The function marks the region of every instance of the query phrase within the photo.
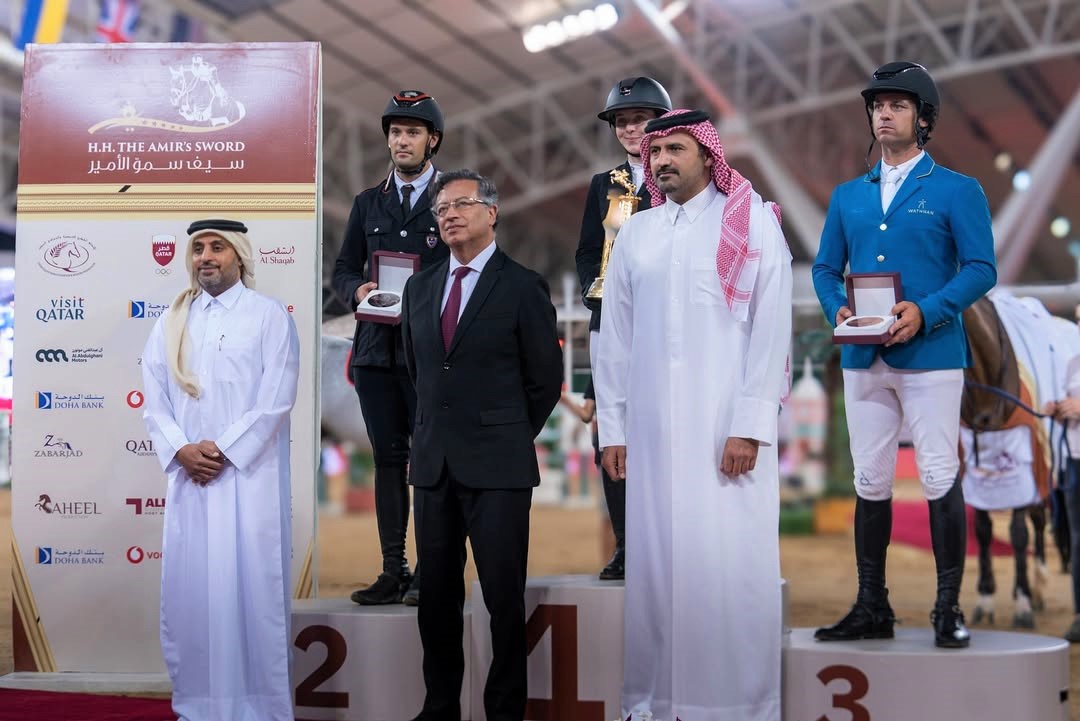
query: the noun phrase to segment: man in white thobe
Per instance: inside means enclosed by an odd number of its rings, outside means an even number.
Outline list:
[[[627,482],[627,549],[623,718],[674,721],[780,721],[781,599],[778,540],[779,486],[775,443],[791,330],[791,257],[780,229],[778,208],[764,202],[726,162],[716,132],[704,111],[675,110],[648,124],[641,148],[654,208],[633,215],[620,231],[607,272],[597,386],[598,421],[608,473]]]
[[[279,302],[254,291],[252,248],[243,223],[227,220],[205,220],[191,224],[186,259],[192,282],[154,327],[143,352],[144,419],[168,481],[163,539],[160,636],[164,658],[173,686],[172,704],[181,721],[293,721],[289,670],[290,558],[291,534],[289,416],[297,392],[299,343],[292,317]]]

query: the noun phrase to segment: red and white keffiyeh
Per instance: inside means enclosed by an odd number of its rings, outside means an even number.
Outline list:
[[[727,196],[716,259],[716,269],[729,308],[738,321],[747,321],[749,316],[749,304],[751,300],[761,256],[761,248],[751,247],[749,228],[753,190],[749,181],[726,163],[722,145],[716,130],[704,112],[685,109],[674,109],[650,124],[665,119],[665,128],[646,133],[642,139],[640,147],[644,168],[645,181],[653,208],[663,204],[665,199],[652,173],[649,150],[653,140],[677,132],[688,132],[713,157],[712,176],[717,189]],[[667,125],[680,115],[688,115],[687,124]],[[769,203],[780,223],[782,210],[774,203]]]

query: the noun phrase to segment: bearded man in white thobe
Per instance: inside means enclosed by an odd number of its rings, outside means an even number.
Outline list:
[[[191,224],[186,261],[192,282],[154,327],[143,353],[144,419],[168,481],[163,539],[160,636],[164,658],[173,686],[172,707],[182,721],[292,721],[289,645],[291,527],[289,417],[297,392],[299,344],[294,322],[281,303],[254,291],[254,263],[246,226],[235,220],[204,220]]]
[[[596,391],[603,460],[610,474],[627,482],[627,549],[623,718],[677,721],[780,721],[781,597],[778,538],[779,489],[776,447],[777,416],[787,388],[786,373],[791,327],[791,257],[781,231],[778,207],[762,201],[744,178],[726,164],[719,139],[705,112],[679,109],[648,123],[641,152],[654,208],[630,216],[617,237],[607,273]]]

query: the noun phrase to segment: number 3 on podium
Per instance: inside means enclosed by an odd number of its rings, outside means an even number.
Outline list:
[[[832,708],[849,711],[851,715],[851,721],[871,721],[871,716],[868,710],[857,702],[865,697],[869,689],[869,682],[865,674],[857,668],[846,665],[834,665],[823,668],[817,675],[818,679],[826,686],[833,681],[838,680],[846,681],[849,686],[848,692],[841,694],[832,694]],[[822,715],[815,721],[832,721],[827,715]]]

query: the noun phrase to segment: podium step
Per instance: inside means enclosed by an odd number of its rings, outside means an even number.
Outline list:
[[[936,649],[931,628],[898,629],[896,639],[837,643],[814,642],[812,629],[796,628],[788,635],[783,654],[783,683],[784,721],[845,721],[852,719],[887,721],[970,719],[981,721],[1068,721],[1069,645],[1063,640],[1039,635],[993,631],[975,631],[968,649]]]
[[[296,718],[308,721],[404,721],[420,713],[423,701],[422,652],[415,609],[400,604],[381,606],[359,606],[345,598],[294,601],[292,617],[293,654],[292,669]],[[466,603],[464,623],[465,678],[461,700],[462,718],[468,719],[471,709],[469,689],[471,634],[470,608]]]

